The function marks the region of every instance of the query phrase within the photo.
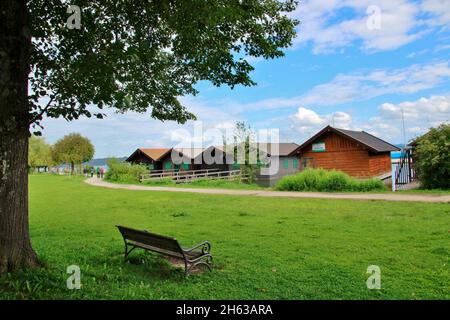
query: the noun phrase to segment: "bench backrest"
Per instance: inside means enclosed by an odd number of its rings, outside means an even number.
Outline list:
[[[156,247],[164,250],[182,253],[182,250],[178,242],[175,238],[168,237],[156,234],[151,233],[147,231],[143,231],[121,226],[117,226],[123,237],[128,240],[141,243],[147,245]]]

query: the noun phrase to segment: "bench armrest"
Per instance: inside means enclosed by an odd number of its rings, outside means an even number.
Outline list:
[[[186,253],[192,252],[193,251],[199,248],[201,248],[201,252],[204,254],[209,253],[211,250],[211,245],[209,241],[205,241],[203,242],[198,244],[191,248],[186,249],[182,248],[182,250]]]

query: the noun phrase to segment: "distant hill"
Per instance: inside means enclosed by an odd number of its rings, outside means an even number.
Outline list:
[[[91,161],[83,163],[84,165],[88,165],[96,167],[97,166],[104,166],[108,165],[106,163],[109,158],[100,158],[96,159],[92,159]],[[119,157],[115,158],[122,162],[126,160],[128,158],[126,157]]]

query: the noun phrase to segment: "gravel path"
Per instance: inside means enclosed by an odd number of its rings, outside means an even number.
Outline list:
[[[291,192],[277,191],[255,190],[212,189],[200,188],[165,187],[118,184],[110,183],[94,177],[84,181],[89,184],[100,187],[115,189],[140,190],[149,191],[182,192],[205,194],[236,195],[267,197],[311,198],[338,199],[370,200],[403,201],[442,203],[446,203],[450,202],[450,195],[436,195],[414,194],[375,193],[336,193],[314,192]]]

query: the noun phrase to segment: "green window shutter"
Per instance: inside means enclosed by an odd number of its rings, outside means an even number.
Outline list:
[[[171,163],[169,162],[168,161],[165,165],[165,169],[167,170],[171,169]]]
[[[183,163],[183,168],[184,170],[188,170],[189,168],[189,163]]]
[[[288,159],[284,159],[283,164],[284,169],[288,169],[289,167],[289,160]]]
[[[298,159],[293,159],[293,167],[294,169],[298,169],[299,167],[299,163]]]
[[[180,166],[179,164],[175,164],[174,167],[175,170],[179,170]]]

